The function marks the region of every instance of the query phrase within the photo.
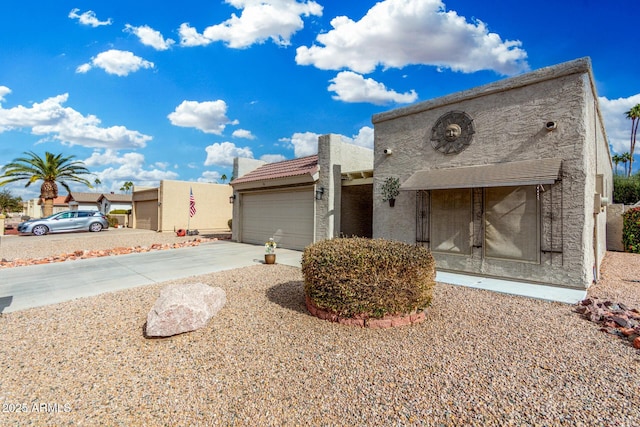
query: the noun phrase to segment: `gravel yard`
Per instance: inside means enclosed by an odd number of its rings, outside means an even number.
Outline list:
[[[598,331],[599,327],[574,313],[571,306],[438,283],[424,323],[386,330],[361,329],[325,322],[307,314],[300,269],[281,265],[249,267],[1,315],[0,362],[3,374],[0,378],[0,425],[342,425],[452,425],[501,426],[505,425],[640,426],[640,352],[623,339]],[[147,314],[163,286],[188,281],[223,287],[229,302],[204,329],[166,339],[145,339],[142,333]],[[111,230],[105,233],[72,235],[72,240],[53,235],[48,249],[25,249],[38,238],[11,236],[0,240],[0,257],[42,257],[79,249],[106,249],[87,246],[100,243],[122,246],[149,245],[178,237],[155,233],[118,234],[121,230]],[[602,281],[588,291],[590,296],[612,299],[640,309],[640,255],[607,253]]]

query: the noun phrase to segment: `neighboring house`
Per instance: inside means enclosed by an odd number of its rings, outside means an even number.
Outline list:
[[[23,215],[29,216],[31,218],[40,218],[44,216],[43,209],[44,211],[44,199],[38,198],[34,198],[23,203]],[[65,200],[67,196],[59,196],[54,199],[53,210],[53,214],[69,209],[69,207]]]
[[[229,202],[229,197],[233,194],[230,185],[168,180],[161,180],[158,188],[138,188],[134,187],[132,195],[133,211],[133,228],[154,230],[161,232],[173,232],[181,229],[188,230],[196,230],[200,233],[223,231],[228,231],[228,222],[232,214],[232,206]],[[194,215],[190,216],[190,195],[192,193],[196,211]]]
[[[233,216],[232,239],[236,241],[255,244],[264,244],[272,236],[281,248],[301,249],[313,242],[342,235],[371,237],[372,194],[373,176],[373,150],[343,142],[338,135],[322,135],[318,141],[318,154],[311,156],[269,164],[252,159],[235,158],[233,176],[238,177],[229,184],[233,187]]]
[[[107,214],[115,210],[127,210],[127,211],[132,209],[132,194],[116,194],[112,192],[111,193],[105,194],[100,195],[97,201],[99,206],[99,210],[104,213]]]
[[[612,167],[607,139],[589,59],[583,58],[436,99],[374,115],[375,147],[375,165],[373,216],[373,235],[428,246],[434,254],[438,270],[585,289],[598,279],[600,265],[606,250],[606,206],[612,195]],[[381,188],[387,177],[398,177],[402,186],[394,207],[382,201]]]
[[[102,194],[103,193],[76,192],[72,192],[66,197],[65,201],[68,205],[70,210],[100,210],[100,205],[98,201]]]

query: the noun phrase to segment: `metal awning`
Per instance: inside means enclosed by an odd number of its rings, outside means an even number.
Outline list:
[[[511,162],[495,164],[417,171],[400,186],[400,190],[423,190],[510,186],[548,184],[552,184],[560,178],[562,159],[552,158]]]

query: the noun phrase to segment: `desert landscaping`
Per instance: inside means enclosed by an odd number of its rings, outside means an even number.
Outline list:
[[[628,339],[599,330],[604,326],[586,319],[573,306],[438,283],[423,323],[388,329],[359,328],[320,320],[306,310],[300,269],[275,264],[236,269],[0,315],[0,365],[5,373],[0,380],[1,423],[13,425],[491,425],[583,425],[630,426],[640,424],[640,353]],[[228,302],[204,329],[167,338],[149,339],[143,335],[146,318],[161,289],[171,283],[202,283],[225,290]],[[175,235],[153,233],[124,235],[112,230],[96,235],[85,233],[63,240],[76,247],[68,250],[59,241],[53,254],[50,244],[36,251],[38,237],[5,237],[0,241],[1,257],[7,260],[9,247],[20,258],[44,258],[63,251],[108,249],[103,245],[120,247],[175,243]],[[604,261],[602,281],[589,289],[589,297],[597,301],[616,301],[631,309],[640,307],[640,265],[638,255],[608,252]]]

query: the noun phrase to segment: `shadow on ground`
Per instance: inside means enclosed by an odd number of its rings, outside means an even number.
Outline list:
[[[308,314],[305,303],[304,290],[304,281],[290,281],[288,282],[280,283],[266,290],[266,295],[268,299],[286,309],[287,309],[305,314]]]
[[[0,297],[0,314],[3,313],[4,309],[10,306],[12,302],[13,296],[8,296],[4,297]]]

